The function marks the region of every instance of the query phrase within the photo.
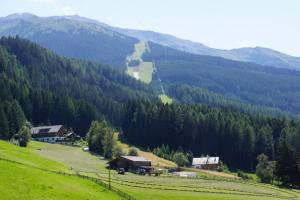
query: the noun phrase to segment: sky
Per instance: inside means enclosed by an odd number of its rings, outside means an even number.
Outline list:
[[[28,12],[39,16],[68,15],[72,15],[76,14],[85,17],[95,19],[113,26],[129,28],[148,30],[171,34],[178,37],[202,43],[214,48],[225,49],[260,46],[271,48],[292,55],[300,57],[300,0],[0,0],[0,16],[3,17],[13,13],[17,13]]]

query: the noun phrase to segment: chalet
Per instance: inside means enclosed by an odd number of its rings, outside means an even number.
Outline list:
[[[153,169],[151,166],[151,161],[143,157],[137,156],[121,156],[114,159],[109,162],[108,163],[110,167],[111,168],[113,169],[124,168],[126,172],[127,171],[135,172],[140,169],[144,169],[147,173],[150,173]]]
[[[66,138],[65,135],[65,130],[62,125],[56,125],[52,126],[45,126],[35,127],[31,128],[31,137],[35,140],[43,142],[56,143],[58,143],[62,141]]]
[[[217,170],[219,167],[219,157],[213,157],[205,156],[207,157],[193,158],[192,166],[196,168],[211,170]]]

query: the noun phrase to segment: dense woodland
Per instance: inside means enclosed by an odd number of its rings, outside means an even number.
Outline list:
[[[219,57],[195,55],[183,52],[156,44],[150,42],[149,44],[151,51],[144,54],[142,58],[146,61],[154,61],[159,75],[164,85],[174,84],[179,85],[185,84],[196,87],[202,88],[226,97],[232,99],[246,103],[280,109],[295,114],[300,114],[300,84],[300,71],[295,71],[264,66],[252,63],[239,62],[225,59]]]
[[[124,134],[130,142],[136,145],[152,149],[158,146],[168,145],[171,150],[176,150],[180,147],[187,152],[191,151],[195,157],[208,154],[212,156],[216,155],[221,157],[224,162],[234,169],[254,170],[256,163],[256,158],[259,154],[263,153],[268,156],[270,160],[274,160],[276,157],[277,144],[280,138],[284,139],[296,149],[299,156],[300,154],[300,122],[298,121],[285,118],[273,117],[268,117],[264,115],[253,115],[228,109],[215,108],[211,108],[205,105],[187,105],[179,104],[165,105],[161,103],[134,101],[127,104],[126,109],[127,112],[124,118],[123,127]]]
[[[284,116],[289,114],[278,109],[268,107],[264,106],[259,106],[247,103],[243,103],[234,99],[227,98],[221,95],[214,93],[202,88],[190,86],[185,84],[183,85],[178,85],[170,84],[165,86],[168,95],[172,97],[176,101],[180,103],[189,104],[199,104],[199,103],[207,105],[211,107],[224,108],[224,109],[229,108],[237,111],[246,112],[254,114],[259,113],[274,116]]]
[[[105,116],[113,125],[120,126],[122,121],[123,105],[127,100],[134,99],[149,99],[153,98],[149,89],[143,84],[128,76],[104,66],[87,62],[59,57],[55,54],[35,44],[23,39],[10,37],[0,39],[0,113],[1,133],[2,137],[12,136],[21,126],[25,119],[29,120],[33,125],[50,124],[62,124],[67,127],[71,127],[79,134],[83,136],[86,134],[92,120]]]

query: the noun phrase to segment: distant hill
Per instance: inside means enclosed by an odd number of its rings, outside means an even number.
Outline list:
[[[126,36],[116,32],[102,24],[95,21],[77,16],[49,17],[40,17],[30,14],[24,13],[22,14],[14,14],[0,19],[0,36],[18,35],[22,37],[26,38],[54,51],[59,54],[65,56],[93,61],[104,64],[108,64],[116,68],[125,68],[125,62],[126,56],[134,51],[134,44],[139,40],[134,38]]]
[[[233,49],[231,50],[224,50],[211,48],[203,44],[181,39],[171,35],[148,31],[118,28],[90,19],[75,15],[69,16],[39,17],[25,12],[20,14],[14,14],[0,18],[0,36],[17,35],[27,38],[38,43],[43,46],[52,50],[61,55],[89,60],[111,65],[117,68],[125,68],[125,58],[134,51],[134,44],[140,40],[149,41],[179,50],[195,54],[217,56],[238,61],[252,62],[263,65],[289,69],[300,70],[300,58],[287,55],[283,53],[262,47]]]
[[[181,39],[171,35],[159,33],[151,31],[134,30],[130,29],[123,29],[117,28],[114,30],[123,34],[137,38],[145,41],[149,41],[179,50],[195,54],[204,55],[218,56],[224,58],[238,61],[251,62],[263,65],[271,66],[281,68],[300,70],[300,58],[287,55],[283,53],[267,48],[261,47],[249,48],[243,48],[228,50],[224,50],[212,48],[200,43],[190,41],[190,40]]]

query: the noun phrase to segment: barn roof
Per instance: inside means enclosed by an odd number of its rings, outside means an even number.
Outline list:
[[[122,157],[129,160],[137,162],[146,162],[151,161],[143,157],[137,156],[120,156]]]
[[[32,134],[47,133],[55,133],[59,131],[62,127],[62,125],[55,125],[53,126],[43,126],[35,127],[31,128],[31,132]]]
[[[213,164],[218,164],[219,162],[219,157],[212,157],[206,156],[208,157],[193,158],[192,166],[193,165],[198,165]]]

